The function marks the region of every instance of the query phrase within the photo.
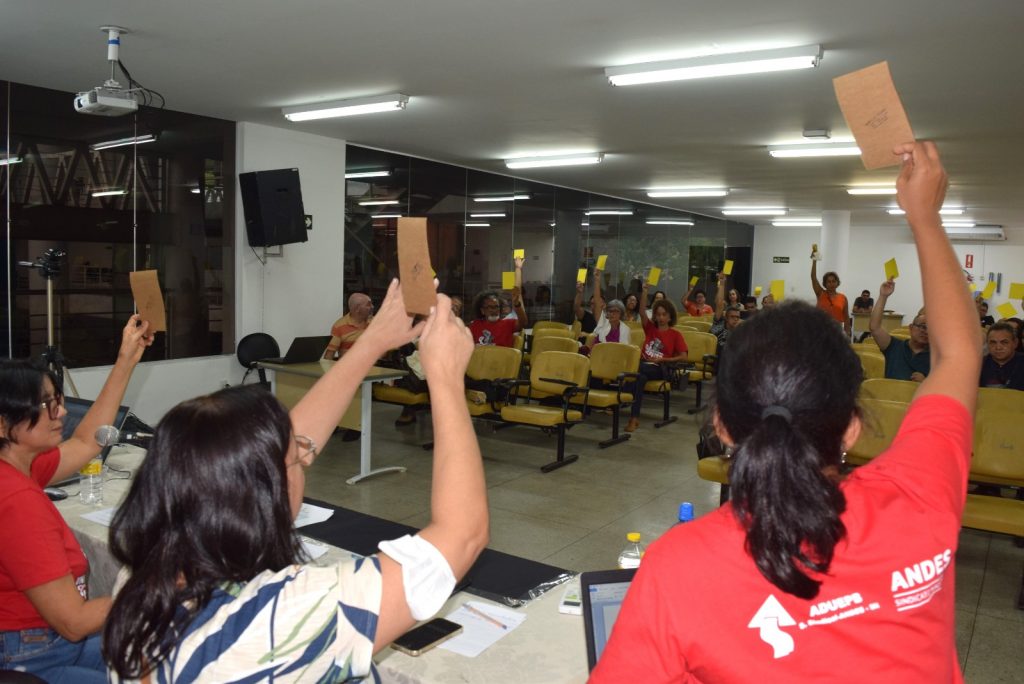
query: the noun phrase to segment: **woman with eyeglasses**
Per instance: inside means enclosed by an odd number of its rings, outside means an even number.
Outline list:
[[[59,482],[74,474],[102,450],[93,437],[97,428],[113,421],[134,369],[152,338],[145,323],[135,314],[124,328],[118,357],[96,401],[68,440],[62,441],[64,410],[62,390],[54,373],[25,359],[0,361],[0,669],[19,669],[39,676],[50,682],[106,682],[106,668],[100,654],[98,633],[110,609],[110,597],[89,598],[87,587],[88,563],[73,534],[43,490],[50,482]]]
[[[452,314],[450,300],[442,294],[427,321],[412,325],[396,280],[392,282],[380,311],[349,352],[311,388],[289,414],[266,390],[251,386],[227,389],[177,405],[159,422],[146,459],[111,525],[111,551],[123,566],[102,646],[114,681],[205,682],[251,681],[334,682],[366,677],[372,673],[372,654],[439,609],[488,541],[488,514],[481,455],[466,407],[463,376],[474,346],[466,326]],[[383,351],[403,346],[419,335],[420,360],[429,385],[435,440],[430,523],[416,535],[380,543],[380,554],[323,566],[308,563],[293,524],[302,502],[306,470],[349,405],[363,378]]]

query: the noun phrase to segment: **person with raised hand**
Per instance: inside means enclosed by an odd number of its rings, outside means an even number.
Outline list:
[[[307,393],[289,414],[271,394],[255,386],[234,387],[178,404],[159,422],[146,459],[111,525],[110,550],[123,566],[102,642],[112,681],[220,682],[231,681],[344,681],[372,675],[372,654],[439,609],[488,541],[488,510],[480,452],[465,404],[463,378],[474,345],[467,328],[452,312],[449,298],[440,294],[427,320],[413,326],[395,279],[377,315],[353,346]],[[430,523],[416,535],[380,543],[380,554],[321,567],[308,563],[293,522],[302,502],[306,472],[382,351],[402,346],[418,336],[421,361],[430,387],[435,440]]]
[[[731,334],[728,354],[719,370],[713,424],[731,453],[731,502],[689,524],[673,527],[647,549],[590,682],[747,682],[753,672],[761,682],[963,681],[955,648],[954,568],[969,469],[980,354],[975,315],[957,259],[938,218],[947,182],[935,145],[923,142],[896,147],[903,160],[896,186],[916,243],[932,337],[932,369],[919,387],[891,447],[868,464],[842,475],[843,454],[858,440],[862,421],[856,400],[863,371],[843,332],[827,314],[803,302],[783,303],[754,317]]]

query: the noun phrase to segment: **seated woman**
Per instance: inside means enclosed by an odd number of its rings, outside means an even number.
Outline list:
[[[713,308],[706,303],[706,295],[703,289],[697,288],[695,285],[690,287],[681,299],[682,305],[690,316],[699,316],[713,314],[714,312]]]
[[[433,616],[488,542],[488,513],[480,451],[466,410],[462,378],[474,345],[464,324],[452,315],[448,298],[441,294],[427,322],[412,326],[397,281],[393,281],[380,311],[352,349],[314,385],[289,414],[270,393],[250,386],[227,389],[179,404],[160,421],[146,459],[110,528],[111,551],[124,567],[104,634],[103,649],[114,681],[220,682],[233,681],[347,681],[372,674],[372,656],[420,620]],[[436,443],[430,523],[415,536],[381,543],[381,554],[324,567],[307,564],[293,522],[302,502],[306,472],[381,351],[404,345],[416,336],[430,388]]]
[[[862,426],[856,398],[863,370],[847,339],[826,313],[798,302],[760,313],[735,332],[718,376],[714,428],[731,452],[731,502],[694,522],[672,528],[651,545],[643,559],[591,682],[744,682],[752,679],[771,682],[953,682],[962,680],[955,647],[954,566],[971,456],[972,426],[980,361],[976,316],[938,212],[945,194],[946,177],[932,143],[897,147],[904,160],[897,183],[899,204],[905,211],[917,245],[934,349],[933,371],[919,388],[889,450],[844,478],[841,474],[843,453],[857,441]]]
[[[641,319],[639,311],[639,298],[634,292],[626,295],[625,299],[623,300],[625,309],[623,320],[630,322],[641,322]]]
[[[620,342],[629,344],[631,340],[630,328],[622,322],[626,308],[621,300],[615,299],[605,303],[601,289],[601,269],[595,269],[595,286],[593,298],[593,314],[598,319],[593,331],[594,335],[592,346],[604,342]],[[590,348],[582,347],[581,352],[585,354],[589,354]]]
[[[668,299],[662,299],[652,303],[653,321],[646,313],[646,302],[649,285],[645,283],[641,291],[640,305],[645,335],[645,341],[641,351],[640,376],[631,407],[631,416],[624,431],[632,432],[638,429],[644,386],[647,381],[669,378],[670,364],[686,360],[687,346],[681,333],[673,327],[676,323],[677,317],[674,307]]]
[[[110,608],[110,597],[89,598],[87,584],[88,562],[66,522],[42,490],[46,485],[68,478],[101,452],[94,436],[98,427],[112,423],[133,371],[152,337],[136,314],[126,324],[116,362],[96,400],[67,441],[61,441],[64,410],[62,393],[56,375],[26,360],[6,360],[0,363],[0,542],[0,669],[19,669],[39,676],[50,682],[86,683],[107,681],[98,635]]]

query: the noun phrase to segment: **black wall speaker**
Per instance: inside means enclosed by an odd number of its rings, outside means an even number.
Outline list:
[[[293,168],[241,173],[239,177],[242,201],[249,246],[267,246],[288,244],[307,241],[307,235],[298,169]]]

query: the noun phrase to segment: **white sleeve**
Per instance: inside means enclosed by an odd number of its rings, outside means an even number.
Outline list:
[[[456,580],[448,562],[433,544],[418,535],[412,536],[407,535],[394,540],[380,542],[378,549],[402,566],[403,587],[407,604],[413,617],[418,620],[424,620],[434,615],[448,599],[455,586]]]

